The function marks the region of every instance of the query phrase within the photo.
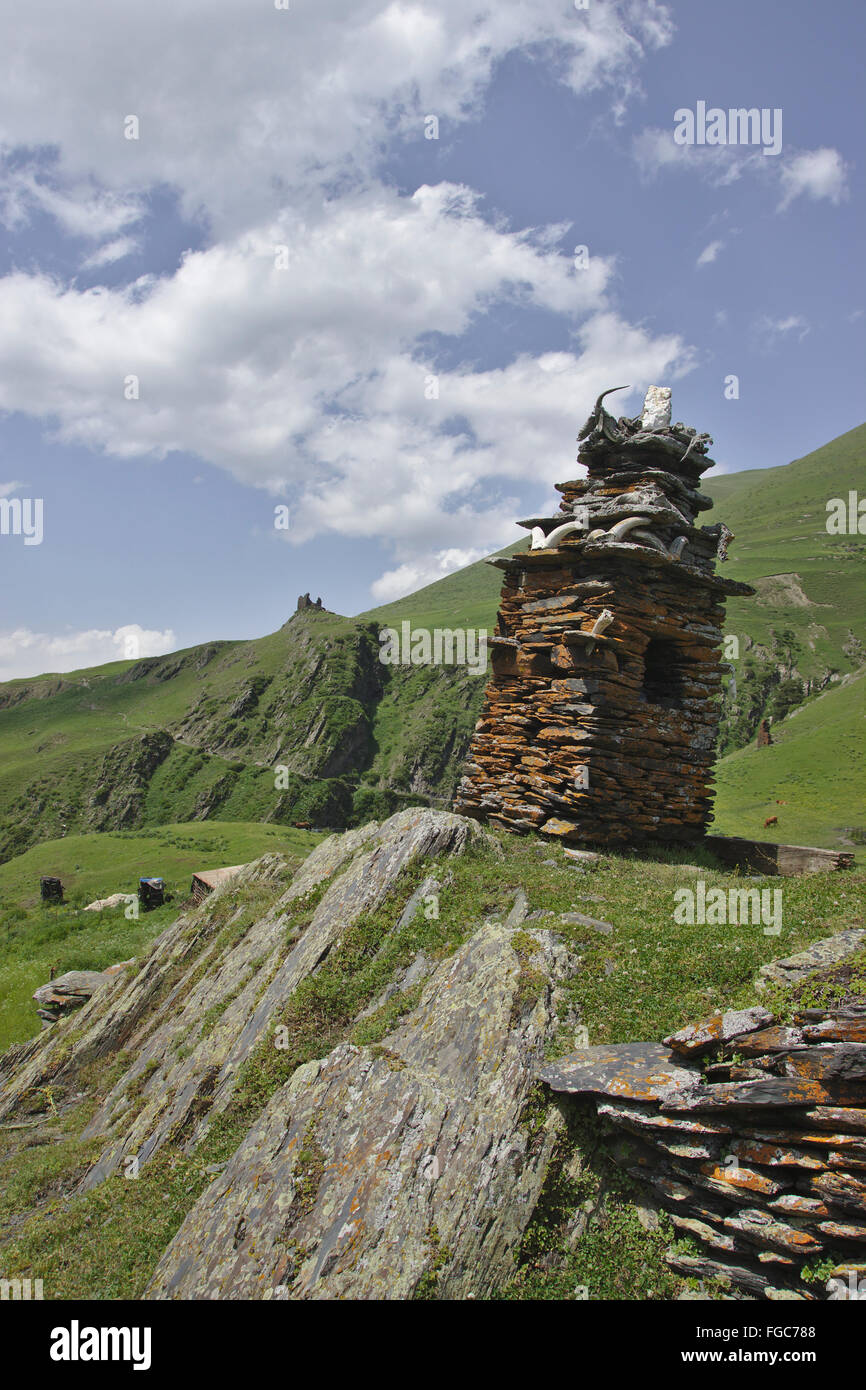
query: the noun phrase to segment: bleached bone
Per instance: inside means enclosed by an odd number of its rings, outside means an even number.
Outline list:
[[[631,531],[640,526],[644,525],[646,521],[646,517],[642,516],[632,516],[623,519],[614,525],[607,533],[608,537],[618,541],[623,539]]]
[[[580,521],[569,521],[557,527],[545,537],[542,527],[532,527],[531,538],[531,550],[553,549],[563,537],[575,531],[582,531],[586,528]]]
[[[670,555],[675,559],[681,559],[687,543],[687,537],[683,536],[678,536],[671,544],[669,548]]]
[[[614,615],[609,609],[603,609],[597,618],[590,632],[591,636],[597,636],[606,630],[614,621]]]
[[[597,618],[590,632],[590,636],[597,636],[604,632],[614,621],[614,614],[608,609],[603,609]],[[595,649],[595,642],[589,642],[587,645],[587,654],[591,654]]]

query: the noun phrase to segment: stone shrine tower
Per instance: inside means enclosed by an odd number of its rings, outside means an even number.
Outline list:
[[[724,559],[731,534],[723,524],[696,527],[697,514],[713,505],[699,490],[701,476],[711,465],[708,437],[671,420],[670,389],[650,387],[641,416],[615,420],[603,406],[604,392],[579,437],[587,478],[556,485],[562,496],[559,515],[520,522],[532,533],[529,551],[488,561],[505,571],[496,635],[490,640],[492,675],[455,802],[458,813],[492,820],[516,831],[536,831],[576,843],[626,845],[649,841],[689,842],[702,838],[711,815],[711,786],[719,713],[724,596],[754,594],[752,586],[716,577],[715,562]]]

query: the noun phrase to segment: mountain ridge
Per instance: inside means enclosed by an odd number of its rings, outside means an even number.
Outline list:
[[[485,680],[458,666],[384,666],[379,660],[378,632],[408,620],[413,628],[493,628],[502,578],[497,568],[480,561],[400,599],[348,618],[312,607],[293,614],[277,631],[260,638],[214,640],[161,656],[15,680],[0,685],[0,862],[42,840],[72,833],[210,819],[287,824],[299,821],[337,828],[422,802],[449,804],[480,706]],[[725,574],[756,584],[757,598],[731,600],[725,628],[741,645],[723,710],[721,753],[731,756],[748,747],[760,719],[769,715],[781,728],[790,712],[860,669],[866,659],[866,618],[858,589],[866,539],[826,533],[826,499],[844,495],[861,480],[866,433],[864,424],[804,457],[776,468],[712,476],[706,481],[718,514],[736,535]],[[827,837],[833,828],[816,814],[813,835]],[[514,553],[529,543],[525,536],[498,553]]]

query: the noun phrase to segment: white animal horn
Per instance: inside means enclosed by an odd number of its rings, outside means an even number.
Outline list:
[[[574,520],[565,523],[557,527],[545,537],[541,527],[533,528],[531,549],[553,549],[563,537],[576,531],[586,530],[583,521]]]
[[[607,533],[609,537],[617,541],[621,540],[632,530],[646,523],[646,517],[636,516],[632,516],[624,519],[614,525]]]
[[[581,519],[577,519],[565,523],[556,528],[546,537],[545,544],[545,548],[553,548],[563,537],[576,531],[585,531],[585,524]]]
[[[601,613],[597,618],[591,630],[591,636],[597,636],[609,627],[614,621],[614,614],[608,609],[603,609]]]

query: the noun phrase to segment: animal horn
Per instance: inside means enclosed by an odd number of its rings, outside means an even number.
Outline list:
[[[626,389],[630,389],[630,386],[622,386],[614,388],[609,388],[599,395],[595,404],[593,414],[597,414],[600,410],[604,399],[608,394]]]
[[[615,540],[621,540],[632,530],[646,523],[646,518],[639,516],[633,516],[625,518],[614,525],[607,533],[609,537]]]
[[[646,530],[634,530],[634,538],[639,539],[666,554],[668,553],[667,549],[661,540]]]

